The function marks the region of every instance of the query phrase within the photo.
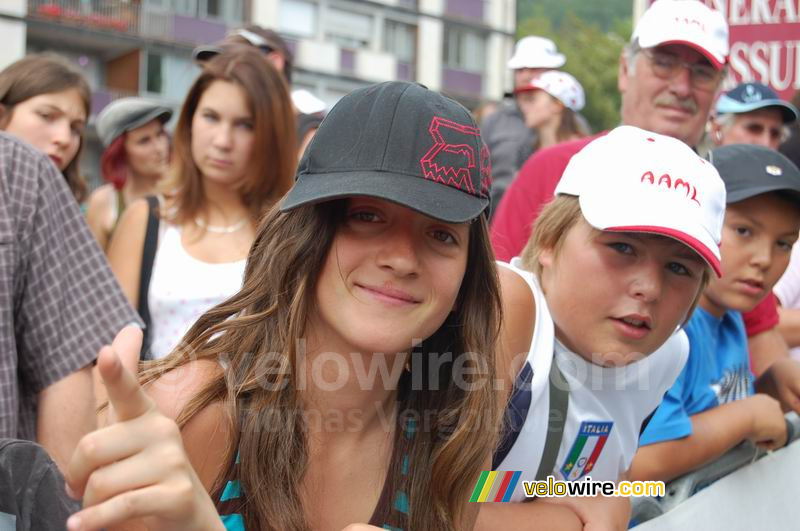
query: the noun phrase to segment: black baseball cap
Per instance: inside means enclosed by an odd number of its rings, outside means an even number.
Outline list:
[[[489,209],[491,172],[488,150],[470,113],[460,104],[419,84],[404,82],[386,82],[353,91],[338,102],[323,121],[300,161],[295,185],[283,200],[281,211],[287,211],[302,205],[351,196],[368,196],[392,201],[433,218],[455,223],[470,221]]]
[[[783,192],[800,206],[800,169],[786,157],[777,151],[762,146],[746,144],[736,144],[719,147],[708,154],[708,160],[715,166],[726,186],[727,203],[735,203],[764,193],[775,192]]]

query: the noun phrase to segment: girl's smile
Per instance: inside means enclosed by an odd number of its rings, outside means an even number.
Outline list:
[[[469,235],[469,225],[444,223],[391,202],[370,198],[356,197],[349,200],[344,220],[338,229],[317,284],[317,309],[312,332],[339,337],[345,352],[385,352],[387,344],[392,345],[393,353],[408,351],[415,339],[427,337],[433,333],[454,307],[466,266]]]

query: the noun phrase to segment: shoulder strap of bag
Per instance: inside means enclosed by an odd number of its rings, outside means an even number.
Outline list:
[[[563,435],[569,399],[569,390],[568,386],[554,356],[551,366],[549,378],[549,401],[550,407],[545,444],[541,460],[536,475],[536,481],[542,481],[552,474],[557,458]]]
[[[149,332],[151,328],[150,316],[148,300],[148,294],[154,260],[158,243],[159,229],[159,218],[157,214],[157,209],[159,204],[157,196],[149,196],[146,198],[149,207],[149,211],[145,239],[144,243],[140,276],[138,306],[138,311],[145,324],[144,336],[140,359],[145,359],[146,352],[149,348],[150,338]]]

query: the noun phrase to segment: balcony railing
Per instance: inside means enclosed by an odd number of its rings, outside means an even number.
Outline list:
[[[223,23],[159,11],[152,8],[144,7],[137,3],[129,3],[118,0],[28,0],[28,17],[52,21],[66,25],[84,27],[176,42],[177,41],[191,43],[212,42],[221,38],[227,32],[227,25]]]
[[[28,16],[53,20],[69,25],[86,26],[116,32],[139,33],[140,19],[140,5],[117,2],[102,2],[79,0],[28,0]]]

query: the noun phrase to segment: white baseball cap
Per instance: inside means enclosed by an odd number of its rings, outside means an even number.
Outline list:
[[[641,17],[632,35],[632,42],[638,39],[638,43],[641,48],[648,48],[668,44],[684,44],[703,54],[716,68],[721,69],[727,62],[729,51],[729,27],[721,13],[711,9],[702,2],[695,0],[656,0]]]
[[[580,83],[572,75],[561,71],[551,70],[542,73],[531,80],[529,84],[515,90],[516,93],[534,90],[542,90],[558,100],[568,108],[574,111],[579,111],[585,106],[585,96],[584,91]]]
[[[702,257],[719,277],[721,273],[719,247],[725,211],[726,195],[725,185],[713,165],[699,156],[680,140],[629,126],[620,126],[606,135],[591,142],[571,159],[555,191],[556,195],[564,194],[578,197],[582,213],[587,222],[596,229],[606,231],[652,233],[670,237],[686,245]]]
[[[514,54],[508,62],[508,68],[514,70],[524,68],[558,68],[564,65],[566,61],[565,55],[559,53],[555,44],[552,40],[543,37],[535,36],[529,36],[521,39],[516,43]]]

